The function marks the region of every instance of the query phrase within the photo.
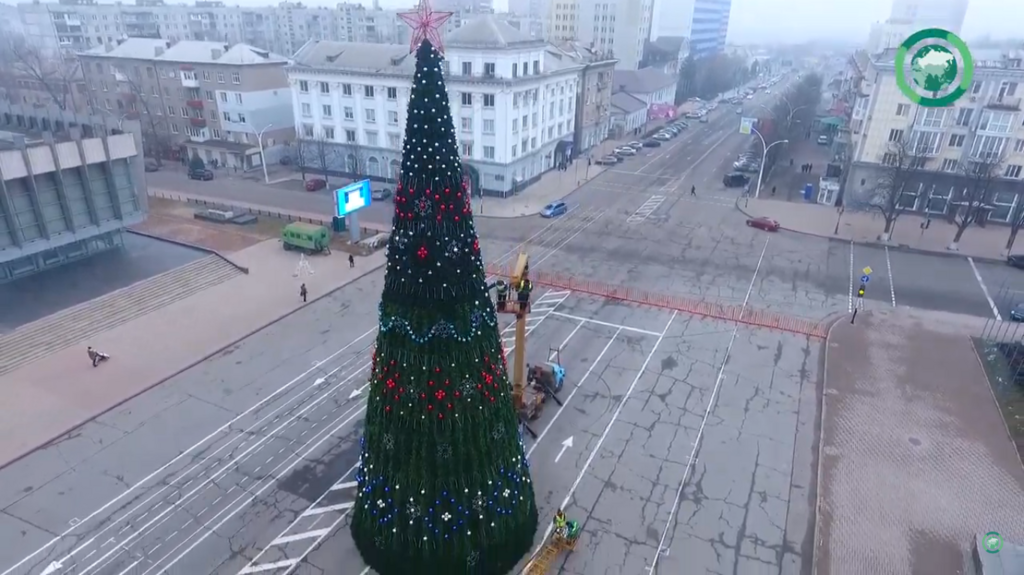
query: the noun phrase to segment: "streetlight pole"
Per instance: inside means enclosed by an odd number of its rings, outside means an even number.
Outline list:
[[[764,167],[766,163],[768,151],[774,146],[779,144],[788,143],[788,140],[780,140],[767,145],[765,140],[758,130],[755,128],[751,127],[751,132],[755,134],[761,141],[763,150],[761,163],[760,163],[757,183],[754,196],[756,200],[759,196],[762,183]]]
[[[249,127],[257,134],[258,144],[261,160],[261,164],[266,184],[270,184],[269,179],[264,151],[263,141],[262,138],[265,131],[273,126],[272,123],[267,125],[262,129],[257,131],[255,127],[249,123],[244,124]]]

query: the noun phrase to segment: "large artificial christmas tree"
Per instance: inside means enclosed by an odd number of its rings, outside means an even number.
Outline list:
[[[442,55],[429,40],[423,40],[416,51],[417,65],[410,97],[400,180],[395,196],[395,211],[383,293],[379,309],[380,325],[373,361],[358,477],[358,496],[352,516],[351,533],[364,561],[379,575],[495,575],[509,573],[531,548],[538,524],[538,514],[493,304],[487,292],[485,273],[468,193],[463,184],[458,148],[442,71]]]

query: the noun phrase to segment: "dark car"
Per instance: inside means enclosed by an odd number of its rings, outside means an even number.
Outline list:
[[[371,191],[371,196],[372,200],[381,201],[391,198],[393,193],[391,189],[387,188],[379,188]]]
[[[723,185],[728,188],[743,187],[750,183],[750,179],[747,175],[740,173],[734,172],[725,175],[723,178]]]
[[[155,172],[159,170],[159,165],[156,160],[150,158],[146,158],[144,162],[144,172]]]
[[[306,180],[304,186],[306,191],[311,191],[309,192],[317,191],[326,187],[327,184],[325,180],[320,178],[311,178],[313,179]]]
[[[1011,255],[1007,258],[1007,262],[1010,266],[1021,269],[1024,269],[1024,255],[1019,254],[1017,255]]]
[[[746,220],[746,225],[754,228],[761,229],[765,231],[774,232],[780,230],[780,224],[775,220],[765,217],[759,217]]]
[[[643,146],[645,147],[654,148],[659,147],[663,144],[657,140],[650,139],[643,142]]]
[[[205,169],[195,169],[197,170],[190,169],[188,173],[188,179],[207,181],[214,179],[214,175],[212,171]]]

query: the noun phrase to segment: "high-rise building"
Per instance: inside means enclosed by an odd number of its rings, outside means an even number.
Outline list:
[[[483,13],[494,13],[493,0],[434,0],[431,5],[435,10],[444,11],[460,12]]]
[[[960,34],[968,5],[968,0],[934,0],[927,2],[919,0],[894,0],[889,18],[885,22],[877,23],[872,26],[868,42],[868,53],[875,54],[897,47],[915,31],[930,28],[939,28]]]
[[[650,39],[653,14],[653,0],[619,0],[615,2],[606,2],[598,0],[578,0],[576,26],[576,39],[585,46],[600,53],[608,55],[617,60],[616,69],[638,69],[643,58],[644,45]]]
[[[579,2],[575,0],[550,0],[548,7],[546,23],[546,33],[550,42],[569,42],[577,40],[577,30],[579,10]]]
[[[691,27],[695,0],[655,0],[653,15],[651,37],[652,41],[664,37],[676,37],[689,38],[691,34]]]
[[[726,44],[732,0],[694,0],[690,34],[690,51],[697,59],[720,53],[724,50]]]

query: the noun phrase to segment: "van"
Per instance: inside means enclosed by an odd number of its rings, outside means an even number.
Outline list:
[[[306,253],[330,252],[329,244],[331,237],[330,231],[323,226],[301,222],[292,222],[285,226],[282,232],[282,244],[286,251],[296,250]]]

